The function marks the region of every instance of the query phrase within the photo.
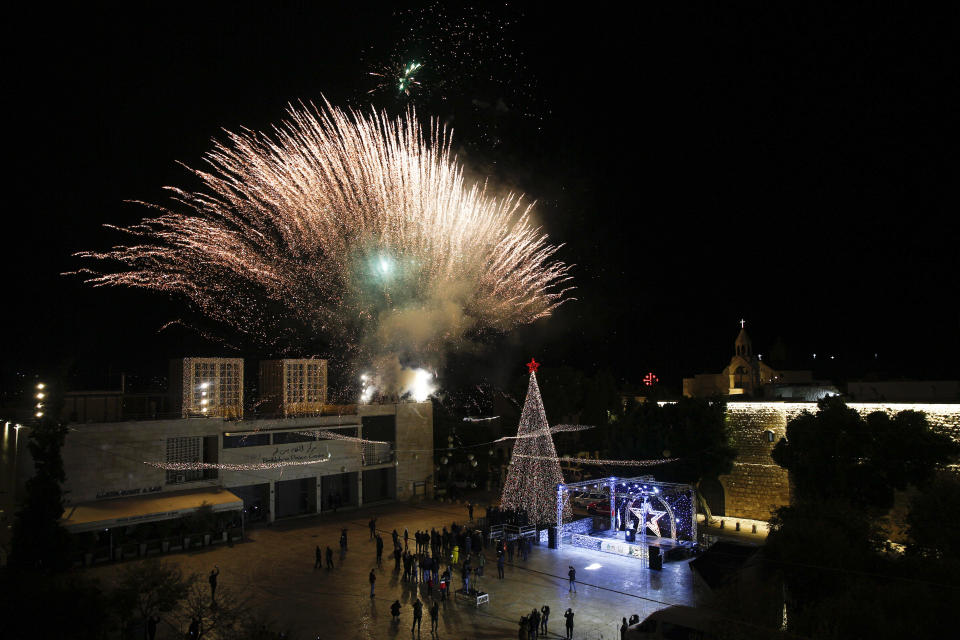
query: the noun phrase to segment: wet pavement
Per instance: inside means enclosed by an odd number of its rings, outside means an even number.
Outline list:
[[[409,638],[413,602],[418,595],[424,604],[422,638],[431,637],[426,586],[402,582],[388,553],[392,548],[390,533],[395,527],[402,537],[404,526],[412,532],[466,521],[464,506],[429,502],[414,506],[394,504],[284,522],[248,531],[248,541],[231,547],[220,545],[183,554],[171,554],[163,558],[205,577],[215,564],[220,567],[219,587],[251,598],[253,607],[273,619],[299,640],[319,638]],[[490,602],[477,608],[462,600],[441,602],[439,638],[516,638],[519,618],[546,603],[551,609],[549,637],[565,637],[563,613],[569,606],[576,614],[575,638],[615,640],[620,619],[637,613],[642,619],[654,611],[673,604],[695,605],[706,601],[707,591],[697,583],[686,561],[665,563],[663,571],[649,571],[633,559],[570,547],[554,550],[535,545],[526,563],[516,554],[513,563],[506,563],[504,580],[497,580],[495,554],[487,549],[486,577],[480,577],[480,589],[490,594]],[[370,599],[368,573],[376,566],[374,541],[369,540],[368,520],[374,516],[385,544],[383,567],[377,570],[376,597]],[[314,546],[331,547],[335,553],[335,570],[314,569]],[[107,584],[124,565],[114,563],[85,570]],[[348,527],[349,550],[341,561],[338,546],[339,531]],[[577,593],[569,593],[567,575],[569,564],[577,568]],[[403,605],[399,626],[391,623],[390,606],[397,599]],[[165,623],[156,636],[161,639],[182,637]],[[459,571],[453,577],[459,587]]]

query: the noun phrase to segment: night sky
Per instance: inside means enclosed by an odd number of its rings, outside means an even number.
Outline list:
[[[641,3],[623,11],[563,11],[556,5],[530,10],[490,5],[513,21],[507,50],[522,64],[501,69],[508,83],[460,74],[417,109],[451,124],[469,172],[538,199],[538,220],[562,248],[561,259],[575,264],[576,297],[553,317],[494,341],[476,365],[479,376],[497,377],[535,355],[546,364],[610,371],[625,383],[636,383],[649,370],[679,393],[681,377],[724,368],[743,317],[758,352],[766,354],[776,342],[788,368],[813,368],[819,376],[956,378],[960,359],[957,238],[957,62],[955,16],[867,3],[734,9],[706,3]],[[288,101],[357,102],[371,84],[369,60],[396,38],[399,17],[356,2],[332,9],[317,3],[290,3],[288,10],[243,9],[238,2],[205,9],[164,3],[144,13],[127,4],[111,9],[20,9],[8,18],[7,145],[8,202],[5,208],[3,383],[9,388],[17,375],[68,370],[73,388],[116,386],[116,372],[163,373],[168,357],[231,354],[185,330],[157,331],[182,312],[180,302],[152,292],[93,289],[59,273],[83,266],[71,252],[107,248],[123,239],[101,224],[132,224],[148,213],[125,199],[165,202],[162,185],[196,186],[176,160],[196,167],[222,128],[265,129],[282,118]],[[376,106],[398,110],[402,99],[377,95]],[[499,112],[476,105],[499,100],[507,107]],[[478,68],[478,76],[497,69],[493,61]]]

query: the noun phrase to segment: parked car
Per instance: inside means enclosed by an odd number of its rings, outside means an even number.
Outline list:
[[[625,637],[631,640],[713,640],[718,637],[714,632],[716,621],[716,615],[707,610],[684,606],[676,605],[655,612],[639,623],[629,626]]]
[[[587,512],[592,515],[599,514],[610,514],[610,504],[609,500],[605,500],[593,502],[587,505]]]
[[[571,502],[574,506],[583,508],[587,507],[590,503],[607,499],[606,493],[592,492],[585,492],[577,495],[571,498]]]

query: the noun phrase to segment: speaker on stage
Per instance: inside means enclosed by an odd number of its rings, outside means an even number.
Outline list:
[[[557,549],[557,527],[548,527],[548,547],[551,549]]]
[[[653,570],[662,570],[663,566],[663,559],[661,555],[660,548],[651,544],[648,548],[649,568]]]
[[[628,542],[635,542],[636,538],[636,529],[627,529],[625,533],[625,540]]]

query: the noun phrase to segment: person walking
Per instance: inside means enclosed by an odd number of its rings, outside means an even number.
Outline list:
[[[318,569],[322,566],[323,556],[321,549],[318,544],[315,550],[315,562],[314,569]]]
[[[498,573],[498,579],[504,579],[504,557],[502,553],[498,555],[497,565]]]
[[[564,614],[566,621],[566,638],[569,640],[573,638],[574,622],[574,613],[571,608],[568,608]]]
[[[375,532],[376,522],[376,518],[374,517],[369,521],[368,525],[370,532],[370,539],[373,540],[376,536]]]
[[[483,577],[484,573],[485,557],[485,552],[481,551],[478,560],[478,575]]]
[[[628,626],[626,617],[622,617],[622,624],[619,630],[620,632],[620,640],[627,640]]]
[[[373,598],[375,594],[375,585],[376,579],[375,570],[371,569],[369,576],[370,590],[370,597]]]
[[[411,635],[416,627],[418,637],[420,633],[420,627],[422,619],[422,612],[423,606],[418,597],[413,604],[413,623],[411,627]]]
[[[404,549],[407,550],[408,548],[408,540],[409,536],[407,527],[404,530]]]
[[[210,585],[211,593],[211,602],[215,602],[215,593],[217,585],[217,579],[220,572],[219,567],[215,565],[215,569],[211,571],[209,576],[208,581]]]
[[[376,537],[376,561],[378,567],[382,567],[382,562],[383,548],[384,546],[382,538],[378,534]]]
[[[399,600],[395,600],[395,602],[391,605],[390,609],[392,618],[392,622],[397,623],[399,622],[399,618],[401,607]]]
[[[393,544],[395,548],[399,546],[398,539],[399,539],[399,535],[396,529],[394,529],[391,534],[392,536]]]
[[[458,545],[454,545],[452,552],[452,563],[455,565],[459,564],[459,553],[460,549]]]
[[[439,604],[435,599],[429,611],[431,622],[431,633],[438,633],[439,608]]]
[[[540,620],[540,616],[537,610],[534,608],[529,616],[529,631],[531,640],[537,640],[539,628]]]
[[[541,635],[547,638],[548,630],[547,628],[550,611],[550,607],[546,604],[541,607]]]
[[[401,557],[401,552],[399,547],[395,547],[393,553],[395,561],[395,567],[394,571],[399,573],[400,569]]]
[[[327,569],[334,569],[333,558],[333,553],[331,548],[328,545],[326,548],[326,565]]]
[[[347,533],[347,529],[343,528],[341,531],[340,541],[341,551],[343,553],[347,552],[348,546]]]
[[[572,592],[576,593],[576,588],[575,584],[576,578],[576,572],[573,566],[569,566],[568,576],[569,578],[569,587],[568,591],[572,591]]]

